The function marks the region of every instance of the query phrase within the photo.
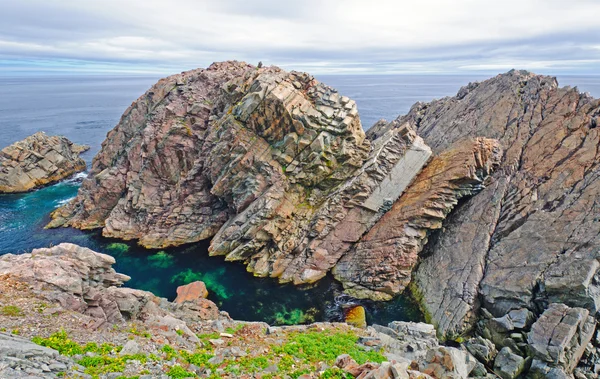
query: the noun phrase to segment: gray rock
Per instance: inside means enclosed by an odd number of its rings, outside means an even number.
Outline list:
[[[498,354],[495,360],[494,365],[494,371],[504,379],[513,379],[517,377],[524,371],[526,362],[524,358],[519,355],[513,353],[513,351],[508,347],[504,347]]]
[[[138,344],[135,340],[128,340],[130,341],[126,342],[122,349],[119,353],[119,355],[123,356],[124,355],[134,355],[139,353],[140,352],[140,348]]]
[[[495,345],[491,341],[479,336],[470,339],[464,343],[466,348],[474,357],[483,362],[491,365],[497,355],[497,351]]]
[[[588,310],[580,308],[570,308],[563,304],[551,304],[538,320],[534,323],[528,336],[528,343],[534,359],[544,363],[550,367],[562,369],[567,375],[571,373],[576,366],[593,336],[596,324],[594,318],[590,316]],[[537,370],[541,372],[545,370],[539,363]]]

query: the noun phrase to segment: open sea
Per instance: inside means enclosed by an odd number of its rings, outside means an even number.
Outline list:
[[[226,262],[220,257],[208,257],[208,241],[164,250],[146,250],[134,244],[103,238],[99,232],[85,232],[68,228],[49,230],[43,229],[52,210],[75,196],[84,174],[79,174],[58,184],[25,194],[13,195],[0,195],[0,254],[29,252],[32,248],[45,247],[63,242],[71,242],[114,256],[117,261],[115,269],[132,277],[127,286],[151,291],[157,295],[173,299],[176,287],[196,280],[205,281],[210,293],[209,298],[236,319],[263,321],[273,324],[300,323],[324,320],[334,320],[340,317],[340,306],[349,300],[340,295],[340,287],[328,277],[309,289],[279,284],[273,280],[254,278],[241,264]],[[98,150],[108,131],[114,127],[125,109],[159,79],[159,77],[125,76],[49,76],[45,77],[0,77],[0,149],[41,130],[53,135],[64,135],[74,142],[90,145],[91,149],[82,156],[89,164]],[[365,130],[381,118],[389,120],[407,112],[415,102],[455,95],[460,87],[472,81],[483,80],[489,76],[430,75],[426,76],[377,76],[337,75],[333,76],[318,76],[319,80],[337,89],[357,102]],[[409,298],[404,295],[388,303],[361,302],[366,308],[369,323],[386,323],[393,320],[419,320],[421,316]],[[559,84],[573,86],[600,98],[600,76],[558,76]]]

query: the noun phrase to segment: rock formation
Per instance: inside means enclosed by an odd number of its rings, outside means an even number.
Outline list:
[[[0,150],[0,193],[11,193],[26,192],[39,187],[56,182],[86,169],[85,161],[79,158],[79,154],[89,149],[89,147],[75,144],[64,137],[54,136],[47,136],[44,132],[39,132]]]
[[[496,369],[504,377],[513,377],[529,371],[532,375],[571,375],[575,366],[586,346],[600,305],[599,269],[600,211],[596,197],[600,193],[599,142],[600,101],[571,88],[559,88],[556,79],[517,70],[462,88],[456,96],[414,105],[408,114],[390,122],[380,121],[364,135],[354,102],[315,80],[310,75],[235,62],[226,62],[163,79],[129,108],[116,128],[111,131],[76,199],[54,213],[52,225],[102,229],[105,236],[139,240],[143,246],[162,247],[212,238],[210,254],[244,262],[254,274],[297,284],[315,282],[331,271],[351,295],[386,301],[409,287],[442,338],[461,340],[466,334],[476,335],[469,347],[489,369]],[[555,337],[542,335],[540,324],[556,328]],[[446,350],[430,357],[435,363],[452,354]]]
[[[277,278],[280,282],[311,283],[319,280],[340,263],[336,274],[355,296],[387,299],[402,291],[430,230],[435,229],[460,198],[476,193],[500,156],[500,145],[490,140],[466,141],[435,160],[418,185],[426,193],[404,193],[431,158],[431,150],[416,133],[410,122],[395,125],[375,139],[367,139],[361,125],[355,102],[303,73],[288,73],[276,67],[257,67],[237,62],[214,63],[208,69],[190,71],[161,80],[127,110],[119,123],[109,134],[77,196],[71,203],[53,213],[50,227],[71,226],[84,229],[101,228],[104,236],[139,240],[140,245],[156,248],[193,242],[212,237],[210,255],[223,255],[228,261],[244,261],[255,275]],[[370,285],[355,272],[362,270],[365,241],[358,250],[353,247],[399,199],[401,208],[430,203],[427,211],[406,220],[406,233],[420,234],[401,237],[414,241],[410,251],[399,251],[395,260],[406,262],[396,267],[382,264],[395,252],[381,250],[373,270],[389,279]],[[453,171],[444,178],[429,178],[446,167]],[[440,188],[429,192],[430,179]]]
[[[497,139],[506,151],[501,164],[480,193],[464,202],[444,223],[444,231],[428,244],[416,274],[415,286],[426,312],[441,334],[460,334],[472,326],[482,305],[495,316],[501,317],[513,309],[528,308],[536,313],[543,311],[549,302],[560,302],[573,307],[584,307],[595,313],[597,309],[598,289],[595,278],[599,268],[597,248],[600,236],[600,210],[595,202],[600,189],[597,147],[600,139],[596,120],[600,113],[600,102],[572,88],[559,88],[555,78],[518,71],[512,71],[480,83],[473,83],[461,89],[457,96],[414,106],[408,114],[397,119],[395,125],[413,121],[418,131],[435,153],[442,152],[453,144],[466,138],[484,137]],[[389,131],[389,126],[379,125],[369,131],[370,139]]]
[[[10,279],[28,283],[35,293],[50,301],[59,303],[62,308],[78,312],[92,317],[89,327],[96,329],[107,323],[113,323],[139,319],[144,321],[160,323],[164,318],[178,317],[184,319],[191,317],[196,320],[207,319],[218,319],[220,315],[216,305],[202,296],[190,296],[175,303],[171,303],[146,291],[120,287],[131,278],[117,272],[111,267],[115,262],[114,258],[70,243],[63,243],[50,248],[34,249],[31,253],[18,255],[8,254],[0,256],[0,277],[4,280]]]
[[[388,300],[405,289],[411,280],[411,273],[418,260],[419,254],[427,242],[427,237],[430,232],[442,228],[442,222],[462,197],[473,195],[483,188],[483,182],[499,162],[501,157],[501,149],[496,140],[483,139],[465,140],[435,157],[419,175],[404,194],[335,267],[334,276],[343,283],[348,293],[356,297]]]

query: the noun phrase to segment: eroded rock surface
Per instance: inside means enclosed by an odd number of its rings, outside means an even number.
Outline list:
[[[7,254],[0,257],[0,277],[28,283],[35,292],[52,302],[58,302],[63,309],[75,311],[91,317],[89,328],[97,329],[107,323],[122,322],[126,320],[142,320],[160,325],[176,317],[183,320],[215,320],[221,317],[215,304],[201,296],[191,299],[185,299],[178,303],[170,303],[166,299],[157,297],[149,292],[120,286],[131,278],[117,272],[111,267],[115,262],[114,258],[71,243],[63,243],[50,248],[34,249],[31,253],[17,255]],[[190,331],[189,336],[195,336]]]
[[[570,308],[563,304],[551,304],[549,307],[533,325],[528,336],[528,343],[533,356],[532,375],[536,377],[544,377],[553,370],[559,370],[568,375],[574,370],[593,336],[596,322],[586,309],[578,308]]]
[[[108,136],[75,200],[54,212],[50,226],[72,226],[83,229],[102,228],[104,236],[138,240],[143,246],[156,248],[193,242],[212,237],[210,255],[223,255],[228,261],[244,261],[255,275],[277,278],[281,282],[312,283],[322,278],[342,261],[344,266],[338,275],[348,287],[368,287],[362,297],[389,298],[402,290],[414,262],[425,241],[426,230],[434,229],[461,197],[477,192],[494,164],[499,148],[494,142],[481,140],[446,155],[434,165],[439,169],[452,168],[452,175],[433,184],[443,186],[448,194],[427,190],[426,177],[418,190],[402,197],[419,173],[430,162],[432,152],[409,122],[394,126],[371,142],[363,132],[355,102],[305,74],[284,71],[276,67],[256,67],[240,62],[213,63],[207,70],[194,70],[161,80],[127,110],[118,124]],[[412,262],[401,267],[374,265],[373,270],[393,278],[369,287],[354,273],[362,268],[362,257],[352,248],[394,204],[409,196],[405,202],[434,203],[422,214],[407,221],[419,223],[411,252],[400,251],[398,260],[408,259]],[[387,250],[379,255],[380,262],[395,254]],[[347,269],[348,261],[359,266]]]
[[[483,188],[483,182],[499,162],[502,154],[501,146],[494,140],[480,138],[476,140],[466,140],[436,156],[416,178],[414,182],[393,206],[350,252],[343,257],[334,270],[335,277],[343,283],[347,292],[354,296],[388,300],[404,290],[411,280],[411,274],[430,232],[442,227],[442,222],[462,197],[473,195]]]
[[[79,154],[89,149],[88,146],[74,144],[65,137],[55,136],[48,136],[43,132],[39,132],[0,150],[0,193],[11,193],[26,192],[39,187],[56,182],[86,169],[85,161],[79,157]]]
[[[416,284],[426,312],[442,334],[460,334],[472,326],[481,304],[496,317],[501,317],[513,309],[528,308],[537,312],[544,309],[549,301],[561,301],[570,306],[583,307],[595,312],[598,299],[597,274],[598,246],[600,242],[600,209],[596,198],[600,190],[598,145],[600,133],[596,126],[600,111],[600,101],[571,88],[559,88],[555,78],[519,71],[512,71],[480,83],[473,83],[460,90],[457,96],[413,106],[409,114],[400,118],[396,123],[414,122],[418,132],[436,154],[466,138],[486,137],[498,140],[505,151],[500,167],[479,194],[460,205],[444,224],[444,232],[437,235],[428,245],[416,274]],[[390,130],[381,124],[369,131],[370,138],[375,138]]]

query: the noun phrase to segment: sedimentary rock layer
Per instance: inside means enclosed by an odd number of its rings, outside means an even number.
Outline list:
[[[216,63],[205,70],[195,70],[161,80],[126,111],[120,122],[108,136],[77,196],[71,203],[54,212],[50,226],[72,226],[84,229],[101,227],[105,236],[138,240],[143,246],[156,248],[193,242],[212,237],[210,255],[224,255],[226,260],[245,262],[255,275],[278,278],[281,282],[312,283],[324,277],[398,200],[431,158],[432,151],[417,134],[410,122],[397,125],[371,142],[365,137],[354,102],[304,73],[289,73],[275,67],[259,68],[239,62]],[[443,214],[451,209],[455,202],[449,201]],[[475,173],[464,172],[467,180]]]
[[[466,138],[484,137],[498,139],[506,151],[500,167],[478,195],[466,201],[444,224],[444,230],[427,246],[424,259],[417,270],[415,285],[422,296],[424,308],[442,334],[460,333],[471,326],[481,302],[494,316],[502,316],[512,309],[525,307],[537,312],[544,309],[548,301],[559,302],[596,311],[598,300],[597,274],[599,265],[597,247],[600,243],[600,209],[597,199],[600,192],[598,145],[600,141],[600,133],[597,127],[600,114],[600,101],[569,87],[559,88],[555,78],[518,71],[513,71],[480,83],[474,83],[462,88],[456,96],[413,106],[409,114],[398,119],[396,125],[411,121],[435,153],[440,153],[456,142]],[[375,138],[390,130],[384,125],[378,125],[369,132],[370,138]]]
[[[86,169],[85,161],[78,156],[90,147],[74,144],[65,137],[55,136],[47,136],[44,132],[39,132],[0,150],[0,193],[11,193],[26,192],[45,185],[53,183]]]
[[[418,261],[419,255],[427,241],[428,234],[433,230],[440,229],[443,221],[461,198],[472,195],[483,188],[483,182],[500,161],[502,154],[501,146],[494,140],[481,138],[474,140],[464,140],[435,157],[417,177],[414,182],[402,196],[368,233],[341,260],[334,269],[334,276],[344,284],[346,292],[356,297],[388,300],[402,291],[410,283],[412,270]]]

